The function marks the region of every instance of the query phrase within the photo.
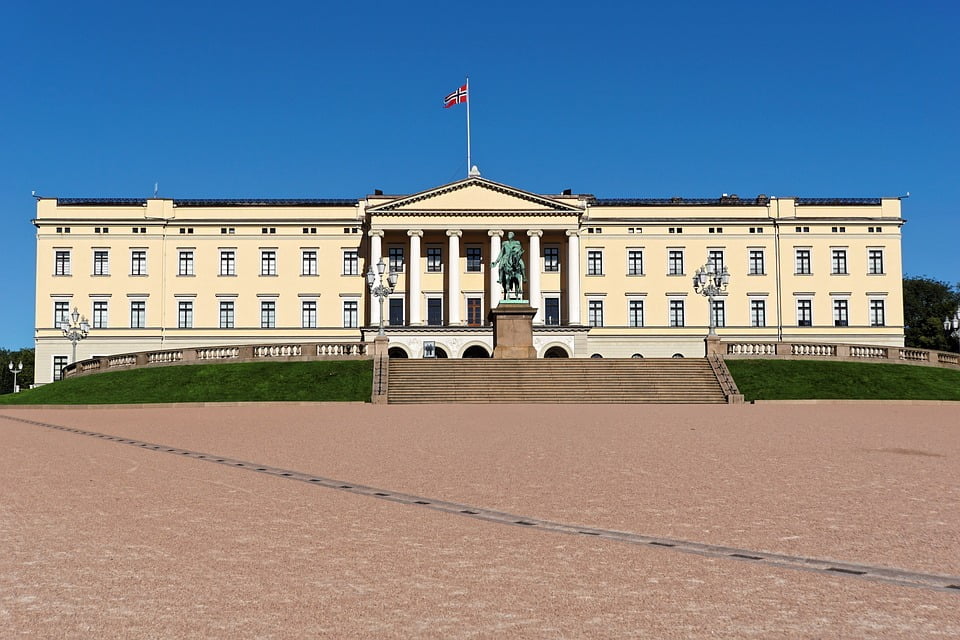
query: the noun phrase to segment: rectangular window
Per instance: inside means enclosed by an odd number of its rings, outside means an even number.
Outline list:
[[[389,298],[389,314],[388,318],[390,326],[404,326],[404,302],[403,298]]]
[[[684,300],[670,300],[669,305],[669,325],[672,327],[684,327]]]
[[[306,275],[313,276],[318,275],[318,265],[317,250],[302,250],[302,275]]]
[[[317,328],[317,301],[303,301],[301,305],[301,316],[302,314],[301,325],[304,328]]]
[[[236,252],[232,250],[222,250],[220,254],[220,276],[236,276]]]
[[[716,327],[725,327],[725,300],[713,300],[712,316],[713,326]]]
[[[146,250],[131,250],[131,275],[147,275],[147,254]]]
[[[273,301],[261,301],[261,328],[276,328],[276,303]]]
[[[544,272],[558,272],[560,263],[559,260],[559,248],[554,246],[548,246],[544,248]]]
[[[232,301],[221,301],[219,305],[219,324],[220,328],[235,328],[235,303]]]
[[[68,362],[68,356],[53,356],[53,381],[57,381],[63,379],[63,368],[67,366]]]
[[[467,322],[468,326],[482,326],[482,298],[473,297],[471,298],[467,298]]]
[[[796,274],[811,274],[811,251],[808,249],[797,249],[795,255]]]
[[[108,324],[108,305],[107,301],[95,301],[93,304],[93,317],[92,328],[107,328]]]
[[[868,252],[868,273],[876,275],[884,273],[883,256],[883,249],[870,249]]]
[[[105,275],[109,275],[109,253],[105,250],[95,250],[93,258],[93,275],[103,276]]]
[[[194,275],[194,252],[191,250],[179,250],[178,271],[178,275],[183,276],[190,276]]]
[[[603,255],[601,250],[587,250],[587,275],[603,275]]]
[[[59,328],[62,322],[69,322],[69,303],[65,301],[56,301],[54,304],[54,327]]]
[[[71,252],[68,250],[59,250],[55,252],[55,275],[71,275]]]
[[[682,250],[670,250],[668,253],[668,275],[684,275],[684,258]]]
[[[749,255],[748,273],[752,275],[763,275],[765,272],[764,257],[764,250],[750,250]]]
[[[401,246],[395,246],[388,249],[389,269],[389,273],[402,273],[404,269],[405,248]]]
[[[765,300],[750,300],[751,327],[762,327],[766,326],[765,311]]]
[[[439,326],[443,324],[443,316],[442,299],[438,298],[429,298],[427,301],[427,324],[433,326]]]
[[[130,306],[130,328],[145,328],[146,326],[145,309],[146,305],[145,301],[131,301]]]
[[[808,299],[797,299],[797,322],[799,327],[808,327],[812,326],[812,301]]]
[[[722,273],[724,266],[724,250],[710,250],[708,253],[708,264],[712,264],[717,273]]]
[[[560,309],[560,297],[544,297],[544,325],[559,325],[561,320]]]
[[[427,247],[427,272],[442,272],[442,249],[439,247]]]
[[[834,305],[834,325],[838,327],[843,327],[848,326],[848,300],[834,300],[833,307]]]
[[[880,299],[872,299],[870,302],[870,324],[874,327],[880,327],[885,326],[885,317],[884,300]]]
[[[603,301],[599,300],[590,300],[588,303],[588,325],[594,327],[600,327],[604,326],[603,309]]]
[[[467,272],[482,272],[482,251],[480,247],[466,247],[466,268]]]
[[[628,250],[628,275],[643,275],[643,254],[642,250],[630,249],[632,250]]]
[[[832,274],[847,274],[847,257],[845,249],[832,249]]]
[[[277,262],[276,251],[272,250],[261,250],[261,276],[273,276],[277,275]]]
[[[178,305],[178,328],[193,328],[193,301],[180,301]]]
[[[343,253],[343,275],[359,275],[359,256],[357,250],[345,250]]]
[[[346,328],[356,328],[359,326],[358,313],[358,302],[354,300],[348,300],[343,302],[343,326]]]
[[[644,313],[642,300],[629,300],[629,327],[642,327],[644,324],[643,313]]]

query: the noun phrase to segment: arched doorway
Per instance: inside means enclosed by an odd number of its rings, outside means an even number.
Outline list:
[[[602,359],[603,357],[602,355],[598,353],[595,353],[591,355],[590,358],[595,359]]]
[[[478,345],[474,345],[467,348],[464,352],[462,358],[489,358],[490,356],[489,352],[482,346]]]
[[[393,358],[409,358],[408,354],[403,348],[399,347],[390,347],[388,350],[388,357]]]
[[[684,358],[684,355],[681,353],[676,353],[672,355],[672,358]]]
[[[641,354],[639,353],[635,353],[633,354],[632,354],[631,358],[641,358],[645,357]]]
[[[442,347],[437,346],[434,351],[435,355],[433,356],[436,358],[441,358],[445,359],[449,357],[447,353]]]
[[[563,347],[557,346],[549,347],[544,354],[543,358],[569,358],[569,353]]]

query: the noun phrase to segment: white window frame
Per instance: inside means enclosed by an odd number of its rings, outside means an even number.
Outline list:
[[[301,249],[301,276],[315,276],[319,275],[318,267],[319,253],[318,249],[312,248]]]
[[[94,248],[92,259],[93,264],[92,275],[97,276],[106,276],[110,275],[109,258],[109,249],[101,248]]]
[[[131,329],[141,329],[146,328],[146,300],[129,300],[129,306],[130,310],[129,323]],[[136,305],[140,305],[138,317],[138,321],[135,322],[135,318],[134,314]]]
[[[146,248],[131,248],[130,253],[130,276],[148,276],[148,256]]]
[[[237,250],[230,248],[220,248],[219,275],[222,276],[237,276]]]
[[[55,267],[53,276],[68,276],[72,275],[72,249],[54,249],[55,256],[54,257]]]
[[[191,276],[195,275],[195,259],[194,250],[190,249],[178,249],[178,267],[177,276]]]

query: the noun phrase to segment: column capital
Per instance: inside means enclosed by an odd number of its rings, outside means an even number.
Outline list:
[[[580,233],[580,230],[576,229],[578,230],[566,230],[565,234],[569,237],[579,237]]]
[[[446,231],[446,235],[449,237],[461,237],[462,235],[462,231],[460,230],[456,230],[452,229]]]
[[[503,230],[489,230],[488,232],[488,236],[493,237],[501,237],[505,234]]]
[[[368,236],[373,237],[381,237],[381,239],[384,235],[384,231],[379,229],[372,229],[368,231]]]
[[[421,230],[407,230],[407,235],[411,237],[422,237],[423,235],[423,231]]]
[[[530,237],[542,237],[544,231],[540,230],[528,230],[526,234]]]

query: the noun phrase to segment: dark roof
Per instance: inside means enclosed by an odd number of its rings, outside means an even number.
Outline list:
[[[731,206],[765,206],[770,200],[765,196],[748,199],[743,199],[735,197],[707,198],[683,198],[679,197],[665,198],[595,198],[591,203],[600,206]]]
[[[302,198],[237,198],[235,199],[173,199],[174,205],[180,207],[269,207],[273,206],[296,207],[320,207],[353,206],[359,201],[355,198],[347,199],[324,198],[320,199]],[[144,206],[148,200],[144,198],[57,198],[58,206]]]
[[[816,206],[844,206],[871,205],[876,206],[881,204],[881,198],[805,198],[797,197],[795,203],[799,206],[807,205]]]

